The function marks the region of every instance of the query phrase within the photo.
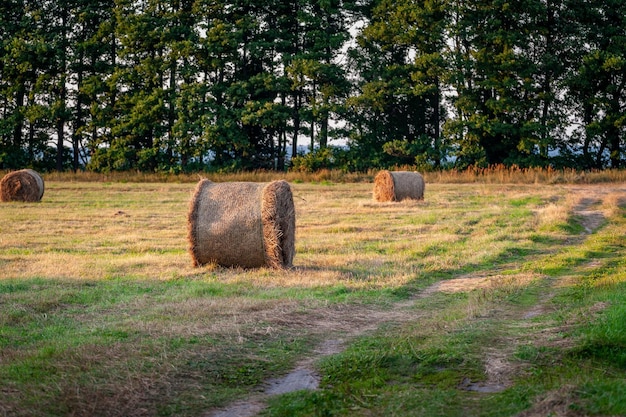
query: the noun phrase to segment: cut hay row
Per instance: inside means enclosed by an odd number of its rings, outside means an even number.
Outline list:
[[[42,177],[35,171],[31,169],[23,169],[25,170],[14,171],[7,174],[0,181],[0,201],[5,202],[17,201],[28,202],[36,202],[40,201],[44,193],[44,182]]]
[[[195,266],[211,263],[215,263],[222,266],[237,266],[247,268],[262,267],[279,268],[290,267],[295,253],[295,210],[290,186],[286,181],[282,180],[265,183],[239,182],[217,183],[204,179],[199,182],[191,200],[188,216],[188,229],[189,249]]]
[[[373,197],[375,201],[382,202],[387,202],[400,201],[408,199],[420,200],[424,198],[425,184],[422,175],[416,172],[404,171],[391,171],[383,170],[376,175],[374,182]]]

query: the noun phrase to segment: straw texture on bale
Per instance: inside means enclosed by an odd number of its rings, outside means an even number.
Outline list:
[[[211,263],[229,267],[236,266],[247,268],[263,267],[278,268],[290,267],[295,253],[295,211],[291,189],[288,183],[283,180],[266,183],[238,182],[216,183],[203,179],[198,183],[191,201],[188,216],[188,237],[192,259],[195,266]]]
[[[375,176],[374,183],[373,196],[375,201],[382,202],[397,201],[401,201],[405,199],[411,199],[420,200],[424,198],[425,183],[422,175],[416,172],[404,171],[392,171],[382,170]]]
[[[14,171],[7,174],[0,181],[0,201],[7,202],[11,201],[34,202],[40,201],[44,193],[44,182],[42,178],[36,171],[29,169]]]

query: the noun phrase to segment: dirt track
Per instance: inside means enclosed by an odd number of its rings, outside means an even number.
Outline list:
[[[307,318],[308,324],[323,334],[342,335],[341,338],[327,338],[307,357],[302,360],[284,377],[267,381],[247,398],[236,402],[225,408],[207,411],[202,417],[252,417],[264,409],[266,400],[271,396],[306,389],[317,389],[320,378],[314,366],[315,362],[325,356],[340,353],[351,339],[372,332],[385,323],[404,323],[418,320],[429,312],[418,313],[411,308],[417,299],[431,296],[438,292],[466,292],[479,288],[487,287],[500,277],[497,273],[488,276],[483,272],[479,274],[468,274],[454,279],[437,282],[408,301],[399,303],[392,309],[383,311],[365,308],[341,308],[314,312]],[[485,349],[484,360],[486,381],[476,382],[466,379],[461,382],[459,389],[480,392],[499,392],[510,386],[512,377],[520,372],[519,365],[508,361],[521,340],[502,339],[500,343]],[[572,214],[578,217],[587,235],[592,233],[604,224],[606,215],[601,208],[604,199],[621,194],[626,200],[626,185],[605,186],[568,186],[576,202]],[[551,415],[574,417],[579,415],[567,409],[565,400],[570,394],[565,386],[559,391],[548,395],[532,408],[522,413],[518,417],[536,417]],[[523,326],[533,318],[544,313],[548,302],[553,295],[550,289],[559,284],[546,279],[546,294],[533,306],[524,310],[500,312],[502,319],[516,326]],[[533,336],[536,343],[544,343],[562,329],[552,328]],[[520,276],[521,281],[527,278]],[[595,260],[590,260],[590,266]]]

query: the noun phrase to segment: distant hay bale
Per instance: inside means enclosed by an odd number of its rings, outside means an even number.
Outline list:
[[[268,183],[236,182],[216,183],[203,179],[197,185],[190,204],[188,216],[188,236],[193,264],[197,266],[209,263],[216,263],[222,266],[237,266],[247,268],[263,267],[278,268],[290,267],[295,253],[295,211],[291,189],[287,181],[281,180]]]
[[[420,200],[424,198],[425,183],[422,175],[416,172],[402,171],[392,171],[382,170],[376,176],[374,182],[373,196],[375,201],[381,202],[396,201],[400,201],[406,199],[411,199]]]
[[[0,181],[0,201],[7,202],[13,201],[34,202],[40,201],[44,193],[44,182],[41,176],[35,171],[31,169],[22,169],[24,170],[14,171],[7,174]]]

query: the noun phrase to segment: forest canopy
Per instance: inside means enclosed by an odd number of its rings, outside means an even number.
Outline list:
[[[464,168],[470,166],[506,165],[584,169],[623,168],[626,160],[626,3],[622,0],[295,0],[288,2],[271,0],[5,0],[0,3],[0,169],[87,170],[102,172],[130,170],[172,172],[335,168],[354,171],[410,164],[422,169]]]

